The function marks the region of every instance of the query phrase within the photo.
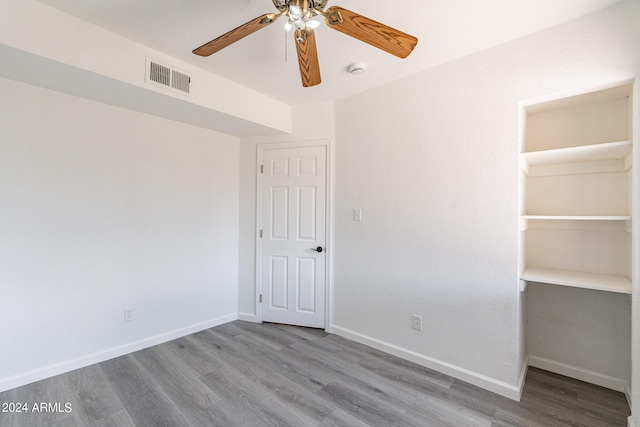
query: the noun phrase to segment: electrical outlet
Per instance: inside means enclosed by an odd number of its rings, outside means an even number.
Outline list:
[[[362,221],[362,209],[360,208],[355,208],[353,214],[354,212],[354,221]]]
[[[419,331],[422,331],[422,317],[418,315],[413,315],[412,318],[412,328]]]
[[[133,308],[125,308],[124,311],[124,320],[125,322],[129,322],[133,321],[135,316],[134,315],[135,313]]]

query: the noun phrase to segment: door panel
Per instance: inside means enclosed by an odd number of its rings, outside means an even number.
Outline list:
[[[298,299],[297,310],[301,312],[313,312],[316,305],[315,299],[316,281],[316,258],[298,258],[298,276],[297,285]]]
[[[325,247],[326,194],[326,158],[327,150],[326,146],[291,148],[267,149],[263,151],[263,173],[261,178],[262,210],[261,268],[260,277],[263,300],[261,311],[261,320],[266,321],[324,328],[325,304],[325,251],[317,252],[314,248]]]
[[[316,208],[315,203],[317,198],[316,193],[317,190],[315,186],[308,186],[298,188],[298,240],[315,241],[317,240],[316,235]]]
[[[275,240],[288,240],[289,222],[288,216],[289,210],[289,187],[273,187],[271,190],[271,234],[271,238]]]
[[[270,308],[276,310],[287,310],[288,278],[288,257],[274,256],[271,259],[271,269],[270,273],[271,278],[270,285]]]

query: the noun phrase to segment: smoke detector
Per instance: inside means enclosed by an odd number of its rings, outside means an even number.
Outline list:
[[[352,63],[348,68],[349,73],[353,75],[358,75],[364,73],[366,68],[364,63],[356,62],[358,63]]]

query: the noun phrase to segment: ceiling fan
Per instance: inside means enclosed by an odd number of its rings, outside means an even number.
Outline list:
[[[286,30],[295,29],[294,33],[301,77],[303,87],[317,86],[321,81],[314,30],[321,23],[313,18],[323,17],[328,27],[360,40],[382,50],[401,58],[406,58],[417,45],[418,39],[410,35],[335,5],[324,10],[328,0],[271,0],[280,13],[267,13],[252,20],[193,50],[194,54],[201,56],[209,56],[264,27],[268,26],[283,16],[287,17]]]

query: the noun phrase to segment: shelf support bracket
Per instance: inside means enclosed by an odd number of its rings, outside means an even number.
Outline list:
[[[525,280],[521,279],[519,281],[519,290],[520,292],[524,292],[525,291],[527,287],[527,283],[529,283]]]
[[[522,231],[526,231],[528,228],[528,220],[529,219],[520,217],[519,220],[519,230]]]

